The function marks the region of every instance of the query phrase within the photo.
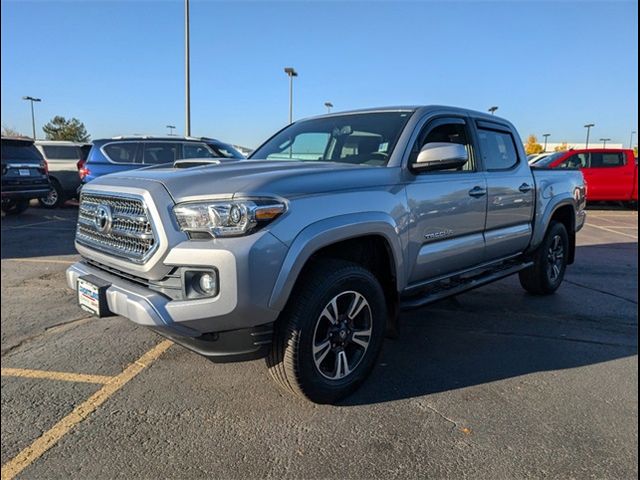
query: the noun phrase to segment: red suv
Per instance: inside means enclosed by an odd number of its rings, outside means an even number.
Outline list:
[[[622,201],[637,204],[638,196],[638,171],[637,162],[632,149],[576,149],[556,153],[542,159],[531,166],[538,168],[561,168],[580,169],[584,176],[587,187],[587,200],[592,201]]]

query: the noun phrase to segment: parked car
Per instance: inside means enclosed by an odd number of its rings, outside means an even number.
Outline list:
[[[243,360],[266,356],[268,369],[283,389],[316,402],[334,402],[355,390],[372,371],[386,332],[395,328],[400,308],[416,308],[517,273],[524,288],[534,294],[552,294],[561,285],[567,265],[574,263],[576,235],[585,222],[585,187],[580,171],[531,170],[520,139],[512,123],[492,115],[455,108],[434,106],[378,109],[328,115],[295,122],[271,137],[246,161],[182,168],[169,165],[101,177],[82,188],[75,245],[83,259],[66,270],[68,286],[77,291],[79,306],[97,316],[122,315],[216,361]]]
[[[542,153],[528,156],[528,161],[529,165],[532,165],[541,160],[553,154],[553,152],[544,152]]]
[[[42,156],[35,146],[32,139],[20,137],[1,137],[1,210],[7,214],[18,214],[24,212],[28,207],[31,199],[38,198],[49,193],[51,188],[47,172],[47,166]]]
[[[214,139],[204,138],[170,136],[166,137],[136,137],[117,137],[92,141],[93,145],[86,161],[79,164],[78,173],[83,184],[87,183],[102,175],[130,170],[152,165],[161,164],[183,159],[203,158],[244,159],[243,155],[230,145]]]
[[[580,169],[584,176],[588,189],[587,200],[592,201],[621,201],[636,206],[638,199],[638,165],[632,149],[603,149],[577,149],[556,153],[534,164],[538,168],[567,169]]]
[[[39,199],[40,205],[46,208],[56,208],[63,204],[67,200],[76,197],[78,188],[81,182],[78,173],[77,163],[80,161],[91,146],[84,143],[79,143],[67,141],[61,141],[39,140],[34,143],[47,163],[50,181],[52,188],[48,195]]]

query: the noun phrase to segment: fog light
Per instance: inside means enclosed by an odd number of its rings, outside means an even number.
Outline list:
[[[216,270],[185,270],[183,272],[184,297],[189,299],[208,298],[217,296],[219,292],[218,273]]]
[[[199,286],[203,293],[207,294],[207,295],[211,294],[216,291],[217,287],[217,283],[215,278],[212,274],[208,273],[204,273],[200,275],[199,282]]]

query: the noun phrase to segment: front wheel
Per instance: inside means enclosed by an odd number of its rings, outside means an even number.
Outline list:
[[[559,287],[563,280],[567,264],[569,249],[568,235],[565,226],[561,223],[557,222],[553,222],[549,227],[541,244],[533,257],[534,265],[520,272],[519,277],[522,287],[530,293],[540,295],[547,295],[555,292]]]
[[[373,274],[359,265],[347,261],[330,260],[313,266],[302,276],[276,326],[276,333],[271,352],[267,358],[267,365],[272,378],[287,391],[307,398],[315,403],[333,403],[353,392],[364,381],[371,371],[381,348],[384,336],[387,312],[382,287]]]

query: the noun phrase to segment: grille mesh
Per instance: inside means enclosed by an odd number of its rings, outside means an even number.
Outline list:
[[[81,193],[76,240],[81,244],[90,248],[112,255],[125,258],[141,264],[154,250],[157,244],[152,225],[147,213],[144,203],[141,199],[124,197],[106,194],[87,194]],[[101,232],[96,221],[98,208],[102,206],[108,207],[112,216],[111,228],[106,232]]]

